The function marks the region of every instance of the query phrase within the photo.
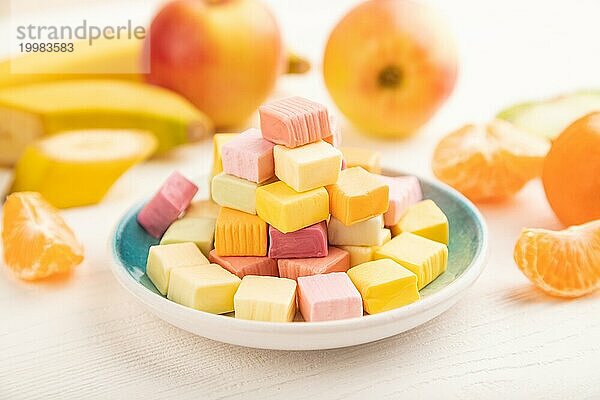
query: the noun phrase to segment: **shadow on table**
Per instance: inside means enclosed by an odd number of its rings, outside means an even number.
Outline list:
[[[560,303],[579,301],[592,298],[595,299],[600,299],[600,292],[598,291],[589,295],[576,298],[562,298],[549,295],[531,283],[526,283],[522,285],[506,292],[504,299],[505,301],[524,304],[549,303],[561,304]]]

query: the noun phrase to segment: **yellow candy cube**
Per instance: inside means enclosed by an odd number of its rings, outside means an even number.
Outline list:
[[[364,221],[353,224],[349,226],[345,225],[334,217],[330,218],[327,229],[328,231],[328,239],[329,243],[335,246],[341,245],[358,246],[380,246],[391,239],[391,231],[384,228],[384,223],[383,216],[380,215]]]
[[[188,218],[194,218],[203,217],[212,218],[216,220],[221,207],[217,204],[211,200],[207,199],[208,200],[200,200],[192,202],[184,214],[183,219]]]
[[[381,165],[380,167],[381,158],[380,153],[367,148],[357,147],[341,147],[340,149],[343,155],[345,161],[348,168],[359,166],[372,173],[381,174]]]
[[[261,276],[245,275],[234,297],[235,314],[235,318],[261,321],[282,322],[289,322],[293,321],[296,311],[296,281],[290,279],[265,276]]]
[[[337,247],[348,252],[350,255],[350,266],[353,267],[360,264],[368,262],[373,260],[374,253],[380,246],[351,246],[341,245]]]
[[[271,179],[264,183],[256,183],[229,174],[221,173],[213,177],[211,184],[211,194],[213,201],[224,207],[235,209],[250,214],[256,215],[256,188],[272,182],[277,179]]]
[[[441,243],[448,244],[449,238],[449,230],[448,219],[441,209],[431,200],[424,200],[409,207],[409,208],[396,226],[391,227],[394,237],[402,232],[409,232]]]
[[[370,314],[382,312],[401,307],[414,302],[421,298],[417,289],[417,278],[415,274],[392,260],[388,259],[382,259],[360,264],[348,270],[348,275],[361,294],[365,311]]]
[[[209,264],[208,260],[201,252],[195,244],[190,242],[181,243],[151,246],[149,252],[146,268],[146,274],[161,294],[165,295],[167,292],[171,271],[176,268],[187,267]]]
[[[218,256],[265,256],[267,252],[267,223],[257,216],[248,214],[237,210],[223,207],[220,212],[217,218],[215,236],[215,251]]]
[[[176,268],[172,270],[167,293],[167,298],[179,304],[198,310],[216,314],[220,314],[232,312],[234,308],[234,304],[233,299],[241,280],[240,278],[216,264],[209,264],[191,267]]]
[[[256,194],[256,204],[257,214],[268,223],[280,231],[284,233],[295,231],[327,219],[329,214],[329,199],[327,191],[323,188],[314,189],[309,191],[299,193],[295,191],[283,182],[279,181],[268,185],[263,186],[257,189]]]
[[[180,243],[191,242],[195,244],[201,251],[206,258],[213,248],[214,240],[215,226],[216,220],[213,218],[199,217],[197,218],[186,218],[175,221],[167,230],[160,241],[161,245]]]
[[[326,187],[329,194],[330,208],[331,215],[336,218],[344,224],[349,225],[369,219],[387,211],[389,204],[389,187],[381,180],[376,176],[366,171],[360,167],[354,167],[341,171],[337,183]]]
[[[418,281],[418,286],[419,290],[426,286],[446,270],[448,255],[448,249],[446,245],[408,232],[404,232],[394,238],[375,251],[375,259],[382,259],[389,258],[416,274]]]
[[[350,255],[350,265],[351,267],[374,260],[375,251],[381,247],[377,245],[373,246],[340,245],[336,246],[337,247],[348,252]],[[383,232],[384,237],[382,241],[383,245],[391,240],[391,233],[389,229],[384,229]]]
[[[341,152],[329,144],[323,141],[313,143],[291,149],[284,146],[278,145],[274,147],[275,175],[296,191],[301,192],[332,184],[336,182],[341,168]]]
[[[223,171],[221,152],[223,145],[224,145],[234,139],[239,134],[231,133],[219,133],[213,135],[213,161],[212,176],[215,176]]]

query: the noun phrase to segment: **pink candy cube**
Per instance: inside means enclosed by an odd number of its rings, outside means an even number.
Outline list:
[[[279,276],[283,278],[296,279],[300,276],[308,276],[320,274],[324,274],[334,272],[346,272],[350,267],[350,258],[348,252],[338,248],[329,246],[328,255],[324,257],[316,258],[278,259]]]
[[[346,273],[336,272],[337,273],[324,274],[302,277],[298,277],[298,302],[301,313],[305,321],[320,321],[335,320],[359,317],[363,315],[363,303],[360,294]]]
[[[270,103],[259,108],[261,128],[262,134],[264,138],[272,142],[292,148],[315,142],[332,135],[327,109],[324,105],[299,97],[290,97]]]
[[[186,210],[199,188],[178,172],[174,172],[168,178],[153,198],[142,208],[137,217],[138,223],[152,236],[156,238],[160,238],[171,224],[178,219],[181,214]]]
[[[321,222],[293,232],[283,233],[272,226],[269,226],[269,240],[270,244],[268,252],[268,256],[272,258],[300,258],[323,257],[328,255],[327,228],[326,221]]]
[[[274,166],[273,150],[274,144],[264,139],[260,131],[253,128],[242,133],[226,144],[222,148],[221,153],[223,169],[225,173],[232,175],[258,183],[266,181],[275,175]]]
[[[391,177],[380,175],[379,176],[389,187],[389,206],[388,210],[384,215],[384,220],[385,226],[391,226],[396,225],[409,206],[422,200],[422,193],[420,184],[417,178],[413,176],[409,176]]]
[[[209,261],[219,265],[242,279],[245,275],[278,276],[278,270],[277,261],[268,257],[242,256],[244,257],[222,256],[218,256],[215,250],[211,250],[209,254]]]

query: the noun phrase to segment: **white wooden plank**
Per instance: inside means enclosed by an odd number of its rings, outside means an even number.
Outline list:
[[[402,335],[362,346],[318,352],[285,352],[249,349],[213,342],[175,329],[147,313],[119,286],[109,272],[106,244],[116,218],[133,202],[152,191],[172,169],[179,168],[190,177],[209,171],[211,145],[203,144],[175,152],[132,170],[113,188],[102,205],[62,213],[86,246],[86,260],[69,279],[34,284],[17,281],[0,265],[0,399],[140,398],[149,399],[312,399],[326,398],[537,399],[600,399],[600,293],[581,299],[560,302],[535,290],[513,264],[512,251],[517,235],[523,226],[558,228],[539,182],[533,182],[509,202],[481,207],[491,230],[491,253],[488,268],[463,299],[445,315]],[[599,2],[558,0],[554,2],[506,0],[502,2],[430,1],[448,16],[460,42],[462,62],[460,84],[448,103],[420,134],[403,142],[378,142],[358,134],[347,121],[341,119],[345,144],[382,150],[384,164],[430,177],[430,156],[440,136],[468,121],[489,119],[500,108],[512,102],[598,84],[598,52],[589,52],[592,38],[600,36],[600,25],[593,23],[600,10]],[[318,73],[323,43],[336,20],[357,0],[327,2],[312,0],[297,2],[268,0],[284,28],[287,43],[313,59],[314,74],[304,77],[287,77],[280,80],[276,95],[302,95],[327,102],[328,96]],[[147,14],[158,1],[152,0],[144,10]]]

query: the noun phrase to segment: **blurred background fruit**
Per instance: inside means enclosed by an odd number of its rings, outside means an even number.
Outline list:
[[[600,91],[581,91],[545,100],[528,102],[515,105],[508,108],[500,112],[497,117],[510,122],[527,132],[553,140],[574,121],[593,111],[600,111]]]
[[[359,166],[372,173],[381,174],[381,155],[379,152],[363,147],[354,147],[342,146],[340,149],[342,153],[346,168],[349,168]]]
[[[310,61],[306,58],[288,49],[287,54],[287,62],[286,73],[291,74],[302,74],[306,73],[310,71],[311,67]]]
[[[22,192],[9,195],[4,205],[3,212],[3,229],[2,233],[4,257],[6,266],[13,271],[16,276],[22,279],[29,280],[41,279],[56,274],[69,272],[73,268],[82,262],[84,254],[83,246],[79,242],[72,231],[58,213],[39,193],[31,192]]]
[[[438,14],[423,4],[406,0],[371,0],[360,4],[348,13],[333,30],[327,42],[324,57],[324,79],[329,92],[339,109],[355,124],[368,134],[392,137],[399,137],[411,134],[429,120],[453,90],[457,75],[457,53],[452,34]]]
[[[541,175],[543,161],[551,145],[547,140],[523,132],[509,123],[501,120],[494,120],[484,125],[466,125],[443,138],[436,147],[432,162],[433,172],[438,178],[456,189],[473,201],[482,201],[499,200],[515,194],[530,180]]]
[[[131,39],[98,39],[91,47],[86,41],[74,42],[74,52],[33,52],[0,62],[0,88],[37,83],[79,79],[118,79],[136,81],[142,81],[141,64],[142,47],[139,40]],[[39,73],[40,69],[45,73]]]
[[[151,133],[142,131],[110,130],[92,130],[60,133],[35,142],[26,148],[16,167],[13,191],[37,191],[55,207],[62,208],[87,205],[98,203],[118,178],[132,166],[150,157],[157,147],[157,140]]]
[[[542,229],[524,229],[521,234],[516,244],[514,252],[514,259],[521,271],[536,285],[549,294],[564,297],[577,297],[593,292],[600,287],[600,219],[580,226],[573,226],[562,231],[554,231]]]
[[[145,44],[150,53],[150,71],[148,82],[168,88],[181,94],[209,116],[218,128],[236,126],[245,121],[267,97],[274,87],[277,78],[285,69],[281,35],[274,17],[265,5],[255,0],[176,0],[167,4],[156,16],[151,25],[149,39]]]
[[[5,168],[0,167],[0,203],[2,202],[9,191],[13,181],[13,172],[11,169]]]
[[[600,218],[600,112],[588,115],[576,121],[557,137],[544,162],[542,178],[545,193],[552,208],[559,219],[566,226],[580,224]]]
[[[6,88],[0,91],[0,165],[10,165],[16,161],[26,146],[38,137],[66,130],[103,128],[112,129],[140,129],[152,132],[158,140],[158,151],[162,152],[181,144],[209,137],[213,130],[212,122],[185,99],[173,92],[142,83],[113,80],[73,80],[36,84]]]

